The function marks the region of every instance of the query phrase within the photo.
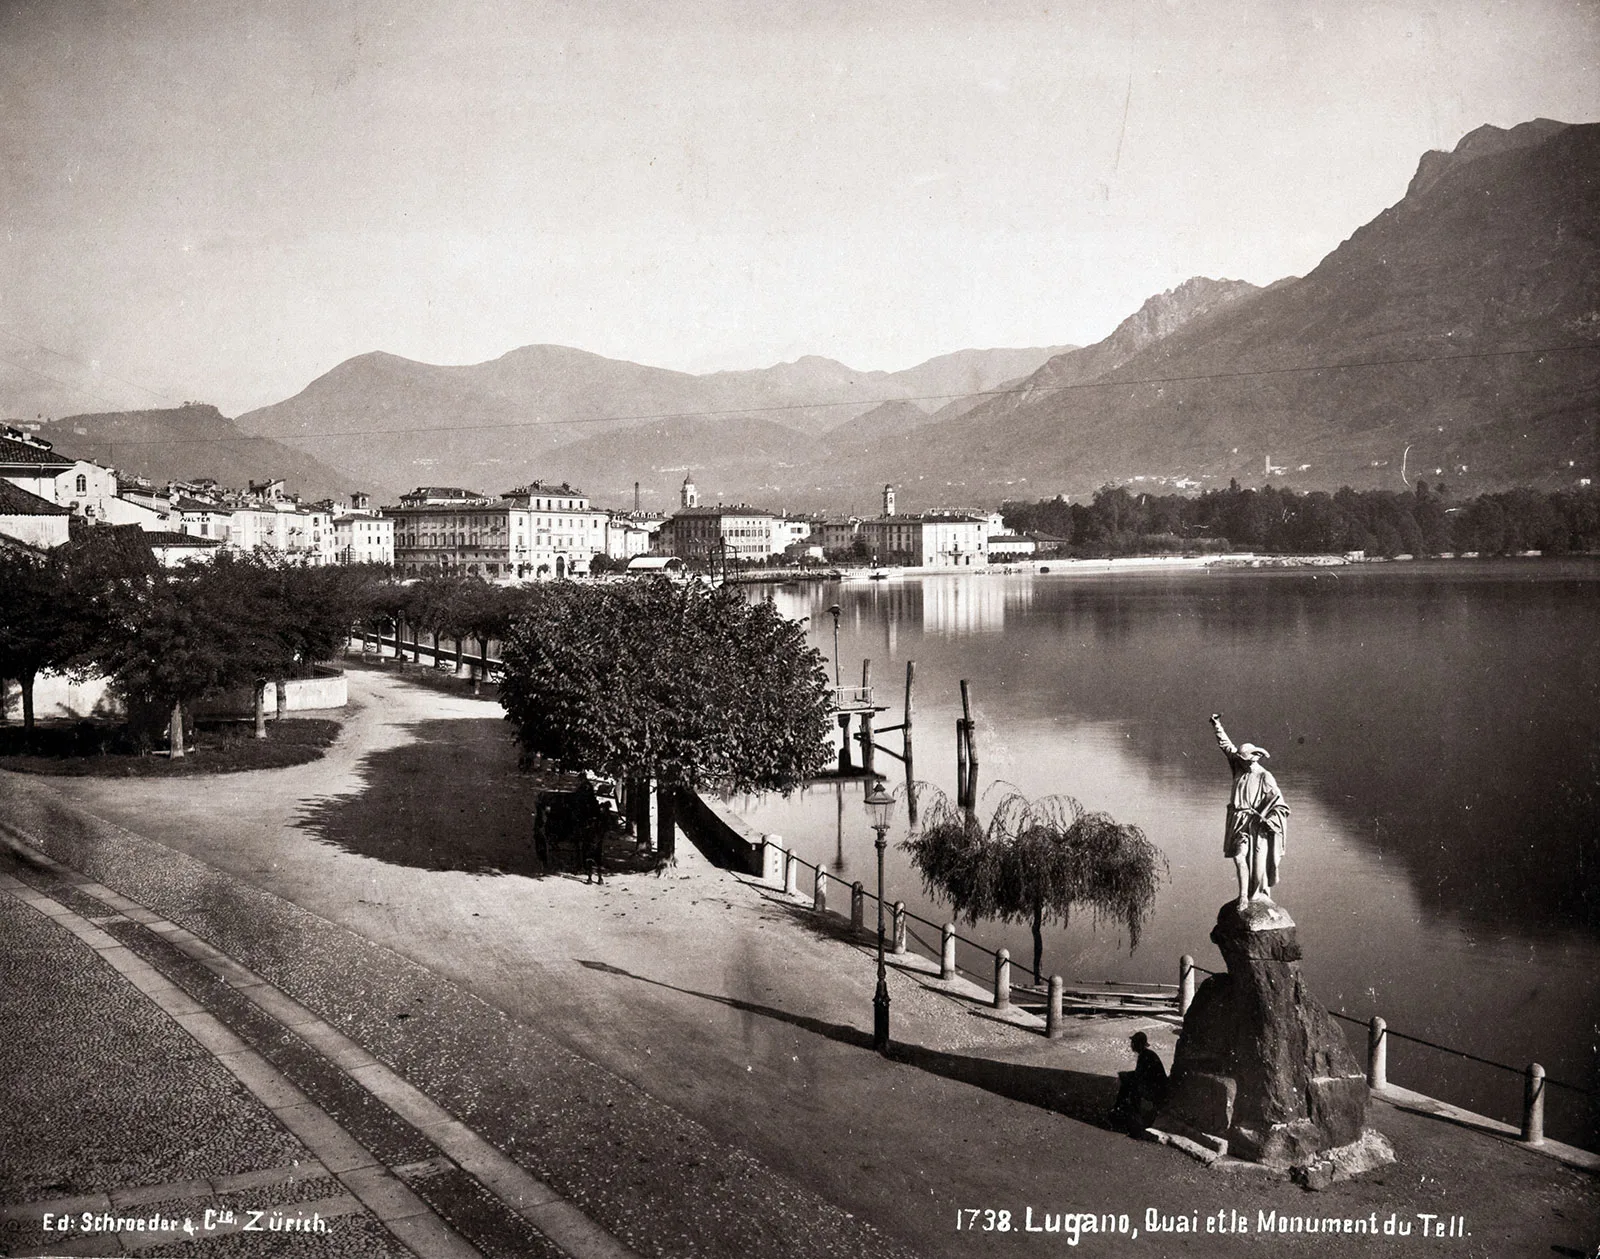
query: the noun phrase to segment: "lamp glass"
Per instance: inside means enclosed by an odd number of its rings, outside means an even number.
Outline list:
[[[880,783],[874,782],[864,801],[874,829],[884,830],[888,828],[894,801],[892,797],[884,792]]]

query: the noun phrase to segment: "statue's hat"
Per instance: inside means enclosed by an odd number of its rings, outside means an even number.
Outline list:
[[[1270,758],[1270,754],[1267,750],[1252,743],[1247,742],[1239,746],[1239,754],[1246,759],[1254,760]]]

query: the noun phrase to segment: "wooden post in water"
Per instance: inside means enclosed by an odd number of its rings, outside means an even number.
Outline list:
[[[875,751],[873,743],[873,715],[870,698],[871,676],[871,661],[869,657],[863,661],[862,680],[862,690],[868,706],[860,718],[861,729],[862,761],[864,771],[870,776],[875,772]]]
[[[913,687],[915,672],[915,661],[907,661],[903,727],[903,759],[905,771],[907,811],[908,821],[913,827],[917,824],[918,816],[913,765]]]
[[[960,724],[961,736],[961,758],[958,762],[958,769],[964,771],[958,778],[958,804],[969,809],[975,808],[977,801],[978,762],[976,750],[969,681],[963,678],[960,683],[963,714]]]

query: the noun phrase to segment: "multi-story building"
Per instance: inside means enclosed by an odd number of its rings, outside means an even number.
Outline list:
[[[955,568],[980,566],[988,563],[989,517],[984,513],[950,512],[896,513],[893,487],[884,486],[884,512],[881,516],[860,522],[860,532],[871,554],[880,562],[931,568]]]
[[[569,576],[587,573],[594,554],[606,553],[606,513],[592,507],[581,490],[564,482],[556,486],[537,481],[509,492],[503,497],[526,522],[528,534],[527,552],[518,558],[519,576]]]
[[[395,563],[395,521],[388,518],[356,512],[334,515],[332,522],[336,563],[357,564],[367,563],[391,565]]]
[[[487,577],[536,578],[585,574],[594,555],[606,552],[606,513],[591,508],[582,491],[565,483],[558,487],[536,482],[494,498],[453,487],[423,487],[402,497],[399,507],[384,508],[384,516],[395,521],[394,562],[402,573],[417,574],[438,570],[464,571]]]
[[[852,516],[847,518],[824,518],[813,532],[815,536],[820,534],[820,540],[825,552],[834,552],[848,550],[858,537],[860,521]]]
[[[605,529],[605,553],[610,559],[624,561],[649,553],[666,519],[656,514],[611,512],[607,518]]]
[[[772,513],[743,504],[685,508],[674,514],[663,532],[662,546],[670,549],[670,553],[686,560],[749,562],[763,562],[774,554],[774,524],[779,518]]]

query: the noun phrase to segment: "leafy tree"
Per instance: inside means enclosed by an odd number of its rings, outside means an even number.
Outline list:
[[[34,687],[37,674],[49,666],[55,658],[59,612],[65,609],[60,574],[44,557],[0,547],[0,588],[6,593],[0,600],[0,679],[16,679],[21,687],[24,728],[31,731],[34,726]]]
[[[1044,925],[1055,920],[1066,927],[1074,908],[1088,908],[1097,923],[1103,917],[1120,921],[1128,927],[1131,948],[1136,949],[1144,922],[1154,907],[1156,892],[1166,867],[1165,859],[1137,826],[1117,822],[1104,813],[1086,813],[1077,801],[1061,794],[1030,801],[1015,791],[1002,797],[987,825],[980,823],[973,811],[955,806],[936,789],[918,786],[929,802],[921,830],[904,844],[930,893],[948,900],[955,915],[974,923],[983,918],[1029,923],[1033,940],[1033,977],[1041,980]]]
[[[278,675],[285,658],[279,628],[278,610],[258,564],[219,554],[212,562],[158,575],[121,593],[119,622],[96,649],[96,662],[118,683],[134,712],[169,713],[172,756],[183,755],[185,708],[203,696],[258,682],[261,677]]]
[[[598,586],[558,583],[530,591],[528,608],[506,635],[500,699],[527,752],[637,783],[654,777],[669,789],[662,796],[670,810],[671,787],[718,782],[737,790],[789,790],[830,760],[828,679],[821,656],[807,644],[803,626],[784,619],[767,603],[748,604],[735,590],[653,580]],[[663,819],[664,838],[670,843],[670,811]]]
[[[34,684],[40,671],[64,671],[89,662],[98,644],[106,638],[114,615],[113,598],[122,587],[144,583],[157,569],[148,548],[136,533],[137,546],[126,546],[123,531],[103,528],[84,531],[43,557],[0,547],[0,635],[0,677],[17,679],[21,687],[25,730],[34,728]]]

